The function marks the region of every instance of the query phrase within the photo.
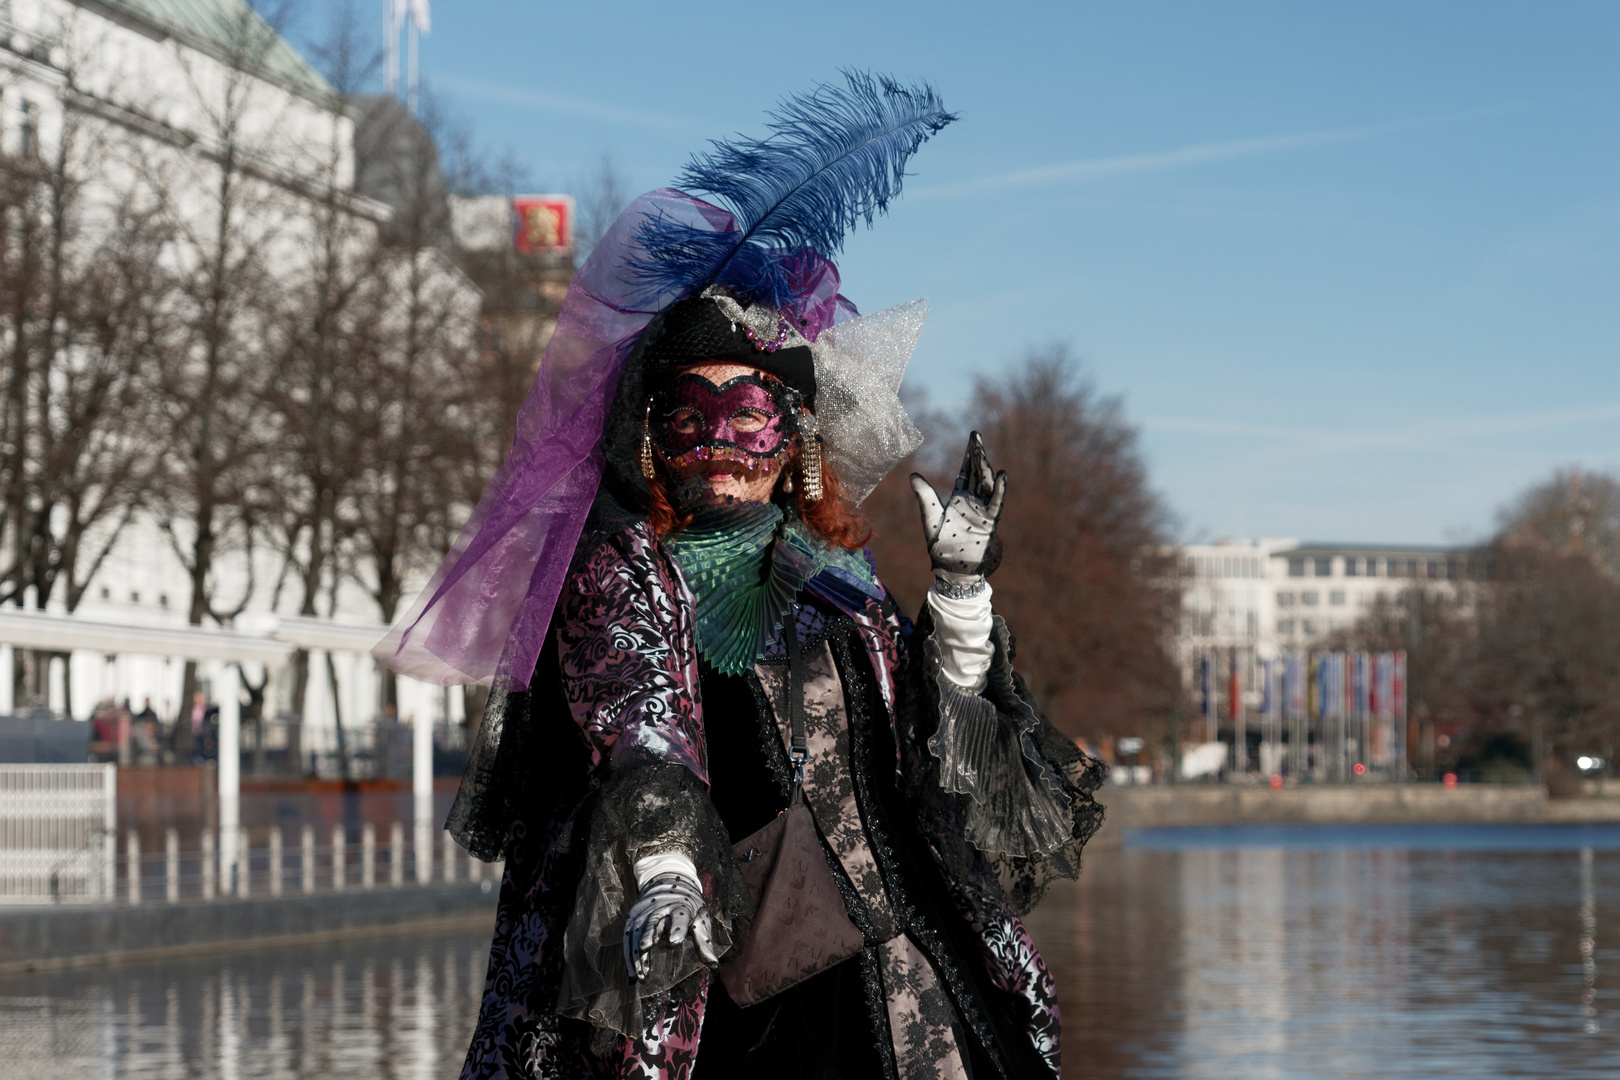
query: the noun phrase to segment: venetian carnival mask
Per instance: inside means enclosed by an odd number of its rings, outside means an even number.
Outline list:
[[[676,470],[698,461],[730,461],[752,470],[766,468],[779,456],[796,430],[796,394],[778,379],[763,373],[739,375],[718,386],[698,374],[686,373],[675,377],[653,403],[653,416],[659,419],[654,434],[663,458]]]

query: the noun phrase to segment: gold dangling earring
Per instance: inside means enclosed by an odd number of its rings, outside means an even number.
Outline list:
[[[655,477],[653,444],[650,435],[650,421],[651,403],[649,399],[646,407],[640,449],[640,468],[645,479],[650,481]]]
[[[805,502],[813,504],[820,501],[823,496],[821,442],[818,434],[812,434],[805,439],[802,465]]]
[[[784,472],[783,490],[784,494],[792,495],[795,489],[790,465]]]

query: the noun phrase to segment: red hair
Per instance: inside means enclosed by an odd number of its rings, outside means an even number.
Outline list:
[[[859,551],[870,539],[873,531],[858,510],[847,503],[842,495],[841,483],[829,461],[822,455],[822,497],[814,503],[806,502],[802,474],[796,482],[794,498],[801,518],[812,533],[831,545]],[[656,535],[663,537],[676,533],[690,523],[693,515],[679,512],[669,498],[663,465],[661,461],[649,483],[649,493],[646,504],[646,516]],[[798,454],[796,452],[783,474],[792,475],[797,471]]]

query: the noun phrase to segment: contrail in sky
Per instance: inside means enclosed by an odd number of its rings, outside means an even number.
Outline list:
[[[437,85],[466,96],[501,102],[535,110],[672,131],[688,131],[694,127],[694,121],[690,119],[544,92],[517,89],[479,81],[442,77],[435,80]]]
[[[1169,150],[1096,158],[1023,169],[958,182],[909,188],[907,198],[935,198],[974,194],[1006,188],[1103,179],[1123,175],[1169,171],[1198,165],[1297,150],[1359,142],[1452,120],[1522,111],[1523,105],[1491,107],[1461,116],[1434,117],[1395,122],[1211,142]]]
[[[1143,428],[1152,431],[1179,432],[1221,437],[1275,439],[1313,446],[1316,450],[1379,449],[1431,449],[1472,452],[1478,448],[1463,446],[1470,441],[1556,427],[1563,428],[1620,420],[1620,403],[1566,411],[1452,420],[1395,429],[1350,430],[1316,427],[1266,425],[1214,419],[1163,417],[1147,417],[1139,420]]]

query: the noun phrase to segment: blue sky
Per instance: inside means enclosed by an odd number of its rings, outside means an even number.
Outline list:
[[[934,307],[911,371],[938,405],[964,402],[975,374],[993,377],[1035,343],[1069,341],[1099,389],[1120,395],[1141,433],[1154,484],[1180,519],[1184,539],[1266,535],[1367,542],[1446,542],[1487,534],[1501,503],[1561,465],[1620,469],[1620,3],[1460,3],[1074,3],[558,4],[439,0],[422,51],[423,75],[487,146],[510,149],[544,187],[565,190],[608,152],[634,191],[664,185],[705,138],[757,131],[771,102],[852,66],[930,80],[962,118],[921,150],[905,197],[875,229],[853,237],[840,264],[847,294],[867,311],[927,295]]]

